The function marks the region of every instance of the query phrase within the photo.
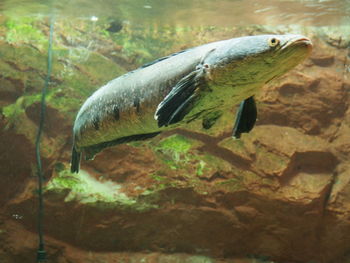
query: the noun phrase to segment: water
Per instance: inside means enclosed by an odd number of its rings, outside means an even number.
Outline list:
[[[140,23],[144,24],[151,23],[179,24],[192,26],[205,25],[228,26],[256,24],[281,25],[297,24],[306,26],[315,25],[313,26],[348,25],[350,9],[348,0],[301,0],[297,1],[283,0],[256,1],[252,0],[243,1],[235,0],[228,1],[196,0],[191,1],[179,0],[170,1],[154,0],[136,0],[132,1],[124,0],[106,0],[92,1],[86,0],[68,1],[70,0],[56,1],[10,0],[3,0],[0,5],[0,11],[6,14],[15,15],[33,15],[37,14],[46,15],[53,12],[59,17],[72,19],[77,18],[87,18],[94,16],[113,17],[128,21],[135,24]]]
[[[39,122],[41,93],[46,75],[49,28],[49,17],[54,18],[53,67],[47,98],[47,109],[40,153],[43,161],[45,202],[44,235],[49,262],[162,263],[301,263],[350,263],[350,211],[350,9],[350,0],[271,0],[267,1],[249,0],[69,0],[54,1],[0,0],[0,263],[34,262],[38,246],[37,227],[37,172],[34,143]],[[231,136],[238,102],[224,112],[211,111],[198,123],[189,122],[180,129],[170,130],[148,140],[134,141],[108,148],[89,161],[82,160],[80,174],[70,173],[71,150],[73,143],[72,127],[79,108],[93,92],[113,79],[159,57],[210,42],[229,38],[266,34],[298,33],[309,37],[313,43],[313,52],[301,65],[265,85],[255,96],[258,110],[258,120],[252,131],[236,141]],[[135,99],[129,123],[131,129],[144,109]],[[123,112],[114,111],[114,120],[123,121]],[[97,120],[94,129],[104,129]]]

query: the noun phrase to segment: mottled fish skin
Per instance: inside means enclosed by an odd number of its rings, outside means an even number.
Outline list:
[[[147,133],[159,130],[157,123],[154,119],[154,114],[158,105],[180,79],[193,70],[205,54],[212,47],[208,46],[202,48],[192,49],[158,62],[152,65],[133,71],[111,81],[107,84],[96,91],[93,95],[89,97],[80,110],[74,124],[74,130],[75,144],[77,149],[98,143],[133,134]],[[100,129],[96,131],[94,123],[98,119],[100,123]],[[105,131],[110,129],[110,133]],[[114,112],[118,112],[117,116]]]
[[[253,95],[267,82],[283,74],[304,60],[310,52],[312,44],[309,39],[300,35],[261,35],[236,38],[211,43],[180,52],[152,63],[112,80],[89,97],[78,112],[73,128],[74,138],[72,165],[72,172],[78,172],[81,152],[85,152],[88,160],[105,147],[131,140],[152,137],[147,135],[182,126],[193,121],[201,120],[204,114],[214,110],[218,111],[229,112],[230,107]],[[173,106],[172,102],[179,103],[178,107]]]

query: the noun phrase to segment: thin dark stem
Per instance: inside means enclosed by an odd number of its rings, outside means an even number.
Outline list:
[[[43,175],[41,158],[40,153],[40,141],[44,126],[46,107],[46,95],[48,87],[50,82],[50,78],[52,69],[52,48],[54,25],[54,20],[53,15],[50,19],[50,30],[48,51],[47,70],[47,74],[44,87],[42,90],[41,105],[40,120],[36,139],[35,143],[36,157],[37,162],[38,184],[38,196],[39,200],[38,217],[38,226],[39,242],[39,246],[37,254],[37,262],[43,262],[46,260],[46,256],[45,245],[43,237],[44,210],[43,193],[42,189],[43,181]]]

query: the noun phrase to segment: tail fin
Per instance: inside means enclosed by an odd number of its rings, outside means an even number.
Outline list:
[[[74,173],[78,173],[79,171],[81,155],[81,152],[79,152],[75,149],[74,145],[72,149],[71,166],[71,172]]]

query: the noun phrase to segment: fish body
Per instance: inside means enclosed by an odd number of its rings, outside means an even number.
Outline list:
[[[205,116],[213,111],[220,112],[229,112],[231,106],[243,101],[241,113],[237,117],[234,133],[239,137],[240,133],[250,131],[254,125],[256,117],[255,104],[252,97],[265,83],[283,74],[301,62],[310,52],[312,45],[309,39],[300,35],[261,35],[236,38],[214,42],[179,52],[157,60],[131,72],[125,74],[111,81],[99,89],[89,97],[78,112],[73,128],[74,142],[72,154],[72,172],[78,172],[81,153],[84,152],[86,159],[92,159],[96,153],[109,146],[135,140],[140,140],[152,137],[165,130],[183,126],[193,121],[202,121]]]

